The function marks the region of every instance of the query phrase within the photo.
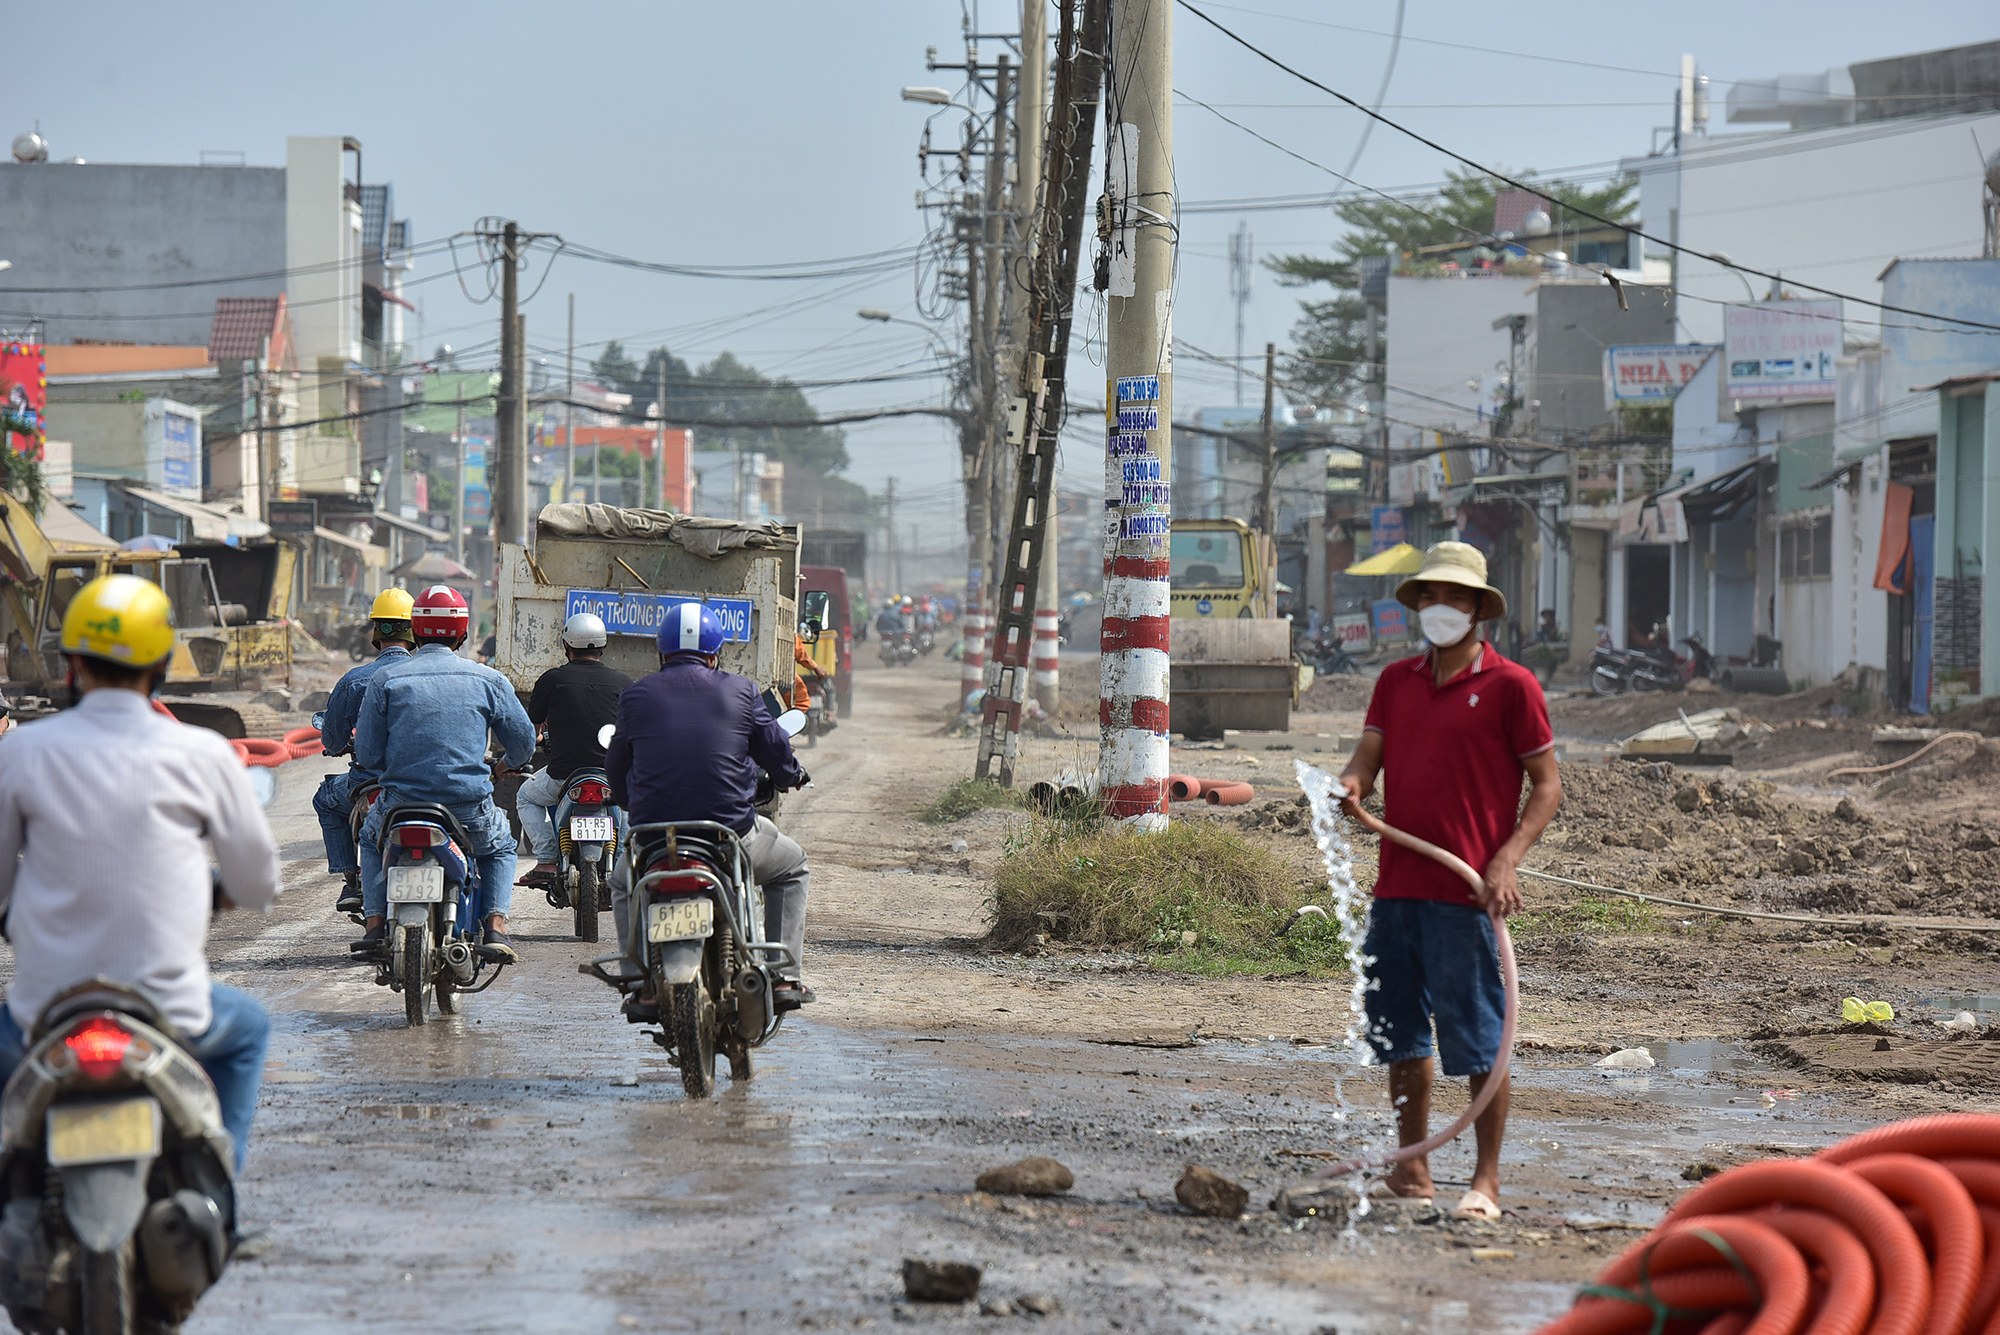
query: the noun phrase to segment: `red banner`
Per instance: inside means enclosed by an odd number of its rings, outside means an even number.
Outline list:
[[[45,350],[42,345],[21,343],[0,343],[0,421],[4,421],[6,441],[9,449],[38,461],[42,459],[47,385]]]

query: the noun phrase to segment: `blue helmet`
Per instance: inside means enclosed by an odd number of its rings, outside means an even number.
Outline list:
[[[658,632],[657,641],[660,653],[666,655],[687,651],[708,655],[718,653],[725,639],[724,628],[717,613],[706,605],[688,602],[675,605],[670,609]]]

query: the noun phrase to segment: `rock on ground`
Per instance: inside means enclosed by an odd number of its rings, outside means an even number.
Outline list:
[[[906,1295],[914,1301],[935,1302],[965,1302],[976,1296],[983,1273],[981,1267],[966,1263],[905,1258],[902,1267]]]
[[[1212,1217],[1234,1219],[1243,1215],[1249,1200],[1249,1192],[1245,1187],[1210,1170],[1189,1164],[1175,1186],[1175,1198],[1186,1208],[1195,1214]]]
[[[1074,1177],[1070,1169],[1052,1158],[1033,1156],[1014,1163],[987,1170],[977,1177],[975,1185],[978,1190],[998,1195],[1047,1196],[1069,1191],[1074,1186]]]

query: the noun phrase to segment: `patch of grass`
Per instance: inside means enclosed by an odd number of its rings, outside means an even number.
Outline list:
[[[1660,915],[1655,906],[1644,902],[1620,899],[1584,898],[1565,907],[1519,914],[1509,920],[1510,933],[1518,939],[1530,940],[1540,936],[1563,935],[1579,933],[1628,934],[1652,932],[1660,929]]]
[[[1105,829],[1094,822],[1039,822],[1011,839],[995,878],[993,943],[1004,949],[1019,948],[1041,933],[1064,944],[1145,952],[1157,966],[1217,976],[1252,973],[1325,973],[1345,970],[1346,953],[1332,924],[1311,916],[1280,938],[1278,934],[1296,907],[1315,898],[1324,887],[1301,879],[1272,854],[1232,829],[1207,821],[1174,822],[1165,833],[1149,835]]]
[[[919,815],[924,822],[932,824],[946,824],[959,820],[975,811],[990,808],[1020,808],[1025,804],[1020,794],[989,779],[965,778],[954,782],[941,792]]]

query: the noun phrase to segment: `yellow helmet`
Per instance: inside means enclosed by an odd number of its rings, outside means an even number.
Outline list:
[[[409,592],[400,588],[389,588],[380,593],[373,602],[369,616],[372,621],[410,621],[414,599]]]
[[[63,653],[83,655],[131,668],[151,667],[167,660],[176,644],[169,599],[160,586],[132,574],[115,574],[94,579],[77,592],[68,605],[62,622],[61,645]]]

